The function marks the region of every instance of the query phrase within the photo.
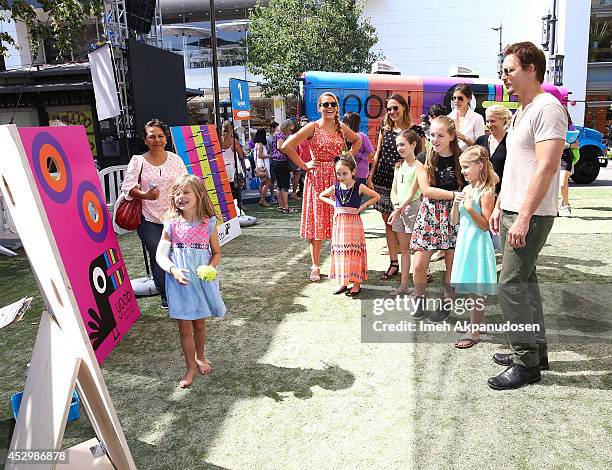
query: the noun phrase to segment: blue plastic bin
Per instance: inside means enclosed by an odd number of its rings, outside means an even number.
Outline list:
[[[80,414],[78,405],[80,400],[75,389],[73,392],[71,404],[69,410],[67,421],[69,422],[80,418]],[[19,392],[11,396],[11,404],[13,412],[14,417],[16,420],[19,410],[23,394],[23,392]]]

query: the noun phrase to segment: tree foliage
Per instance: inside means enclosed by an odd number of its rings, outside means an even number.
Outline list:
[[[354,0],[270,0],[267,6],[259,4],[250,12],[248,43],[249,52],[248,67],[250,71],[263,76],[262,91],[269,96],[276,95],[285,96],[295,94],[297,79],[304,71],[312,70],[342,72],[362,72],[368,70],[373,62],[381,57],[381,53],[375,53],[371,50],[378,40],[375,28],[367,19],[360,18],[364,7]]]
[[[69,52],[72,48],[73,44],[81,38],[83,33],[83,21],[93,15],[99,15],[102,7],[102,0],[38,0],[34,2],[23,0],[0,0],[0,9],[11,14],[0,16],[0,22],[12,21],[23,21],[27,26],[32,53],[36,54],[40,45],[47,39],[51,40],[60,52]],[[19,47],[15,39],[8,32],[0,32],[0,55],[6,56],[8,52],[7,45]],[[38,3],[40,12],[37,12],[33,3]]]

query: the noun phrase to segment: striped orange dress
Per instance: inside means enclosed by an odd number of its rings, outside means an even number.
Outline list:
[[[322,130],[316,122],[314,134],[310,141],[310,146],[313,155],[314,167],[306,174],[302,204],[300,237],[310,240],[318,240],[331,239],[332,229],[332,221],[334,210],[330,205],[319,200],[319,194],[336,183],[336,179],[333,159],[340,154],[346,145],[343,138],[337,131],[329,132]]]
[[[351,283],[363,283],[367,278],[367,256],[365,236],[362,221],[358,211],[361,204],[361,197],[359,193],[359,189],[362,183],[357,181],[349,189],[342,189],[339,182],[335,184],[335,197],[336,205],[333,220],[333,226],[331,244],[331,266],[329,278],[336,279],[338,285],[347,285]]]

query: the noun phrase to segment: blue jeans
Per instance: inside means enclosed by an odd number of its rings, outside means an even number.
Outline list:
[[[155,286],[160,294],[162,301],[166,301],[165,280],[165,273],[159,266],[156,261],[156,252],[162,234],[163,226],[162,224],[158,224],[147,221],[143,217],[137,231],[140,238],[144,244],[147,252]]]

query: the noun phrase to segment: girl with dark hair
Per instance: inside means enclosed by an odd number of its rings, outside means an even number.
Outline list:
[[[167,302],[164,273],[156,261],[156,253],[163,227],[162,218],[170,206],[170,196],[172,187],[177,177],[187,175],[187,170],[183,161],[177,154],[164,150],[169,136],[169,130],[163,122],[157,119],[153,119],[144,125],[144,142],[149,151],[141,155],[133,155],[130,161],[121,188],[127,201],[136,198],[142,200],[142,218],[137,232],[145,247],[148,254],[155,286],[161,297],[162,308],[167,308]]]
[[[331,250],[331,266],[329,278],[337,281],[337,288],[333,293],[337,295],[343,293],[350,297],[357,296],[361,290],[360,286],[367,278],[367,256],[364,230],[360,215],[367,207],[377,202],[380,196],[364,184],[355,179],[356,171],[356,161],[351,157],[340,156],[336,158],[335,171],[338,181],[320,194],[318,199],[334,208]],[[363,195],[370,196],[367,201],[362,204],[361,200]],[[347,288],[351,282],[353,287]]]
[[[398,240],[397,235],[387,223],[390,215],[394,209],[390,196],[393,181],[395,164],[402,159],[396,148],[396,138],[403,131],[410,128],[412,123],[407,102],[400,94],[393,94],[388,98],[386,106],[386,115],[378,137],[377,149],[372,164],[368,179],[368,185],[381,195],[381,200],[373,207],[381,213],[385,229],[386,240],[390,258],[390,264],[386,272],[382,277],[383,280],[388,280],[397,275],[399,271],[398,252]]]
[[[451,212],[456,193],[464,187],[464,180],[460,170],[459,157],[461,153],[457,138],[454,121],[446,116],[440,116],[432,121],[430,129],[431,147],[427,153],[426,164],[417,171],[418,184],[423,196],[412,233],[411,248],[415,253],[414,275],[415,295],[422,300],[414,314],[416,319],[424,317],[424,296],[426,288],[428,265],[435,250],[446,250],[445,260],[446,270],[444,281],[446,298],[454,295],[450,283],[458,226],[451,221]],[[441,310],[432,313],[429,320],[433,322],[441,322],[449,315],[449,311]]]
[[[460,148],[464,150],[469,146],[474,145],[477,138],[484,134],[484,120],[482,116],[470,109],[470,103],[473,96],[473,92],[468,84],[458,84],[455,88],[453,93],[452,100],[455,106],[452,112],[448,115],[455,123],[456,133]]]
[[[312,263],[310,280],[315,282],[320,280],[320,255],[323,239],[331,239],[333,210],[329,205],[319,200],[319,194],[335,183],[334,158],[342,152],[346,145],[346,140],[352,144],[348,155],[352,156],[358,152],[361,146],[361,140],[358,134],[354,133],[348,126],[340,122],[338,114],[338,99],[333,93],[325,92],[319,97],[317,105],[321,118],[304,126],[296,133],[290,136],[284,143],[281,149],[296,165],[307,172],[305,179],[301,218],[301,237],[309,240]],[[313,158],[307,165],[296,152],[297,146],[305,140],[309,140]]]
[[[368,136],[364,133],[359,131],[360,127],[360,122],[361,120],[359,114],[354,112],[349,112],[344,115],[342,121],[354,132],[358,133],[362,141],[362,145],[359,151],[355,156],[356,168],[356,180],[364,184],[367,183],[369,168],[369,161],[374,155],[374,149]]]

